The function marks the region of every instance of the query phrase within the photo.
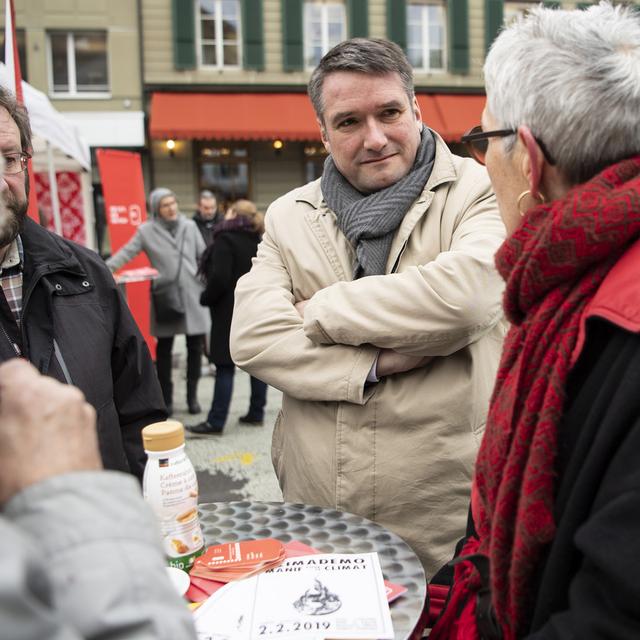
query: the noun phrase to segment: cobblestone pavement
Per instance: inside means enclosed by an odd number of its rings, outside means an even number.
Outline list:
[[[249,375],[237,368],[235,379],[233,399],[226,427],[222,435],[201,436],[187,432],[186,450],[198,474],[200,502],[241,500],[282,501],[282,495],[272,465],[270,456],[271,438],[276,417],[281,404],[281,393],[270,387],[267,396],[267,407],[264,426],[247,426],[238,423],[238,417],[245,414],[249,405]],[[205,419],[213,396],[214,377],[208,371],[208,366],[203,357],[203,372],[208,374],[201,377],[198,389],[199,402],[203,413],[194,416],[187,414],[186,397],[186,348],[184,339],[181,335],[175,341],[173,362],[174,404],[174,418],[186,425],[197,423]]]

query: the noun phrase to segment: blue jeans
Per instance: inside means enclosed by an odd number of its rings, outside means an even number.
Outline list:
[[[233,390],[235,369],[235,365],[216,365],[216,376],[212,404],[206,420],[211,426],[221,427],[225,425],[231,401]],[[248,416],[251,420],[260,421],[264,420],[264,408],[266,404],[267,384],[251,376],[251,395]]]

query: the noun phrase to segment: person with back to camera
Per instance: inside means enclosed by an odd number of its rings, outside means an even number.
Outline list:
[[[187,345],[187,406],[190,414],[200,413],[201,409],[197,397],[197,388],[200,375],[205,333],[209,331],[210,323],[207,311],[200,306],[199,299],[203,287],[197,276],[197,264],[206,247],[198,228],[193,221],[184,217],[179,211],[175,194],[167,188],[157,188],[149,194],[150,219],[140,225],[132,238],[106,262],[110,269],[115,271],[144,251],[161,277],[152,283],[151,332],[157,338],[156,361],[157,372],[166,405],[170,415],[173,410],[172,349],[175,335],[185,334]],[[182,300],[184,312],[174,317],[164,318],[154,303],[154,290],[171,288]]]
[[[103,470],[97,444],[96,413],[77,388],[41,375],[26,360],[14,359],[0,365],[0,509],[0,637],[12,640],[188,640],[196,637],[190,612],[168,579],[156,518],[143,500],[138,483],[125,473]]]
[[[241,198],[230,206],[223,221],[216,227],[213,243],[204,254],[200,268],[207,285],[201,296],[201,303],[209,307],[212,321],[210,361],[216,366],[216,380],[211,407],[206,421],[187,428],[193,433],[206,434],[221,434],[225,425],[232,397],[235,368],[229,349],[229,338],[234,302],[234,290],[238,279],[249,271],[264,229],[263,216],[257,209],[255,203]],[[247,414],[238,419],[241,424],[262,425],[264,420],[264,409],[266,402],[267,384],[251,376],[250,380],[251,388],[250,405]]]
[[[640,445],[640,211],[640,21],[633,9],[603,3],[580,12],[537,8],[501,32],[489,51],[484,67],[487,98],[481,127],[464,138],[488,170],[509,236],[496,255],[496,264],[507,285],[503,305],[512,325],[506,341],[476,467],[471,500],[474,527],[455,563],[454,582],[448,606],[430,636],[431,640],[521,638],[540,640],[638,637],[640,590],[640,476],[638,460]]]

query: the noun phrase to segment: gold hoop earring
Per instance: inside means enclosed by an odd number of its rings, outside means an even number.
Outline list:
[[[522,217],[527,213],[527,210],[522,211],[521,205],[523,200],[526,196],[531,195],[531,190],[525,190],[518,196],[517,201],[517,207],[519,212]],[[539,204],[543,204],[546,201],[542,193],[538,193]]]

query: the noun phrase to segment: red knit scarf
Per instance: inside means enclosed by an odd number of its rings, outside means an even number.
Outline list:
[[[571,190],[564,199],[533,208],[513,235],[505,241],[496,256],[496,266],[506,282],[504,308],[512,327],[506,338],[490,408],[485,435],[476,462],[472,507],[480,544],[472,543],[465,552],[477,551],[489,556],[493,608],[506,640],[521,637],[527,631],[536,594],[531,585],[547,547],[554,537],[555,464],[557,447],[557,432],[563,413],[565,388],[582,312],[612,266],[640,234],[640,156],[613,165],[588,182]],[[478,638],[473,611],[476,599],[467,597],[479,588],[479,576],[468,562],[456,566],[454,586],[447,611],[432,633],[433,640]]]

